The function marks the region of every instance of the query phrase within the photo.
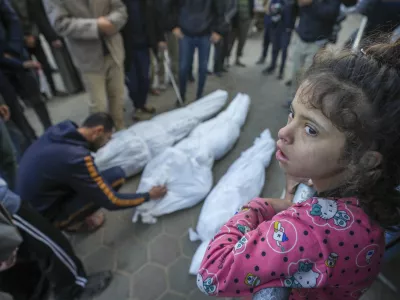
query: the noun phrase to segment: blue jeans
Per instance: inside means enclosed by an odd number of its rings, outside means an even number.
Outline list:
[[[131,54],[131,63],[130,70],[126,74],[126,84],[128,88],[130,97],[136,109],[141,109],[145,106],[147,99],[150,86],[150,80],[149,76],[150,66],[150,54],[148,48],[144,48],[142,49],[134,49]]]
[[[188,76],[190,71],[193,60],[194,53],[196,48],[198,49],[198,59],[199,63],[198,78],[198,87],[196,96],[196,100],[202,97],[203,92],[207,76],[207,70],[210,50],[211,44],[209,35],[204,36],[198,36],[194,37],[186,36],[179,41],[179,51],[180,55],[179,60],[179,76],[180,92],[183,100],[185,99],[186,89]]]

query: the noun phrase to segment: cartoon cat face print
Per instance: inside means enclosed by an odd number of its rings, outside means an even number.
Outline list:
[[[214,276],[210,276],[204,279],[203,278],[201,274],[199,273],[197,276],[197,285],[200,290],[200,291],[209,296],[210,295],[215,295],[215,294],[217,290],[217,284],[215,279]]]
[[[310,213],[310,216],[320,218],[320,220],[325,222],[326,225],[332,222],[334,226],[330,226],[335,228],[347,228],[350,224],[351,218],[348,212],[344,210],[340,210],[338,206],[338,202],[334,200],[324,199],[318,198],[317,203],[313,203]]]
[[[308,263],[300,262],[298,271],[295,273],[290,277],[285,279],[284,282],[285,287],[298,288],[313,288],[317,286],[317,279],[319,278],[320,274],[312,270],[313,265],[312,263]]]

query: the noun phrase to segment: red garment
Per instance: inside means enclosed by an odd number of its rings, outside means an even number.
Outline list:
[[[378,274],[384,251],[384,232],[376,223],[372,222],[359,205],[356,198],[333,199],[312,198],[304,202],[295,205],[277,215],[271,206],[261,199],[255,199],[245,206],[225,224],[211,242],[201,265],[197,280],[198,287],[207,295],[226,297],[230,296],[243,297],[265,288],[276,287],[292,288],[290,299],[346,299],[357,299],[371,286]]]

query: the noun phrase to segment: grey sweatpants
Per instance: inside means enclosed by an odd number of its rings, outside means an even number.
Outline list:
[[[292,55],[293,66],[292,67],[292,84],[288,96],[290,100],[293,100],[297,90],[298,86],[298,82],[306,70],[312,65],[314,57],[320,49],[324,47],[327,41],[323,40],[309,43],[305,42],[295,32],[294,37],[294,42],[293,47],[294,51]]]

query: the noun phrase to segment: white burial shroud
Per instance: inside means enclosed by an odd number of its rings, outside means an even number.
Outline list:
[[[226,173],[207,197],[202,208],[196,230],[189,229],[189,236],[191,241],[201,240],[202,244],[198,248],[192,260],[189,272],[191,274],[196,275],[199,269],[208,245],[211,240],[225,223],[234,215],[239,208],[247,203],[252,199],[260,195],[265,181],[265,168],[269,166],[272,155],[275,150],[275,141],[271,136],[270,132],[267,128],[255,141],[253,146],[242,153],[240,157],[232,164]]]
[[[132,220],[136,223],[140,216],[143,223],[155,223],[159,216],[194,206],[205,198],[211,189],[213,182],[212,168],[215,160],[221,158],[231,150],[239,137],[241,128],[244,124],[247,116],[250,104],[250,99],[248,95],[238,94],[226,110],[214,118],[196,127],[188,137],[173,147],[169,148],[149,162],[145,168],[139,185],[138,192],[147,192],[154,186],[165,185],[168,190],[166,196],[159,200],[152,200],[137,207]]]
[[[216,115],[225,105],[227,101],[228,95],[226,91],[218,90],[210,94],[184,108],[182,108],[161,114],[148,121],[144,121],[133,125],[127,129],[116,133],[108,144],[102,148],[94,155],[96,165],[101,171],[118,166],[123,168],[127,177],[132,176],[142,171],[146,164],[153,158],[185,137],[197,126],[202,122]]]

